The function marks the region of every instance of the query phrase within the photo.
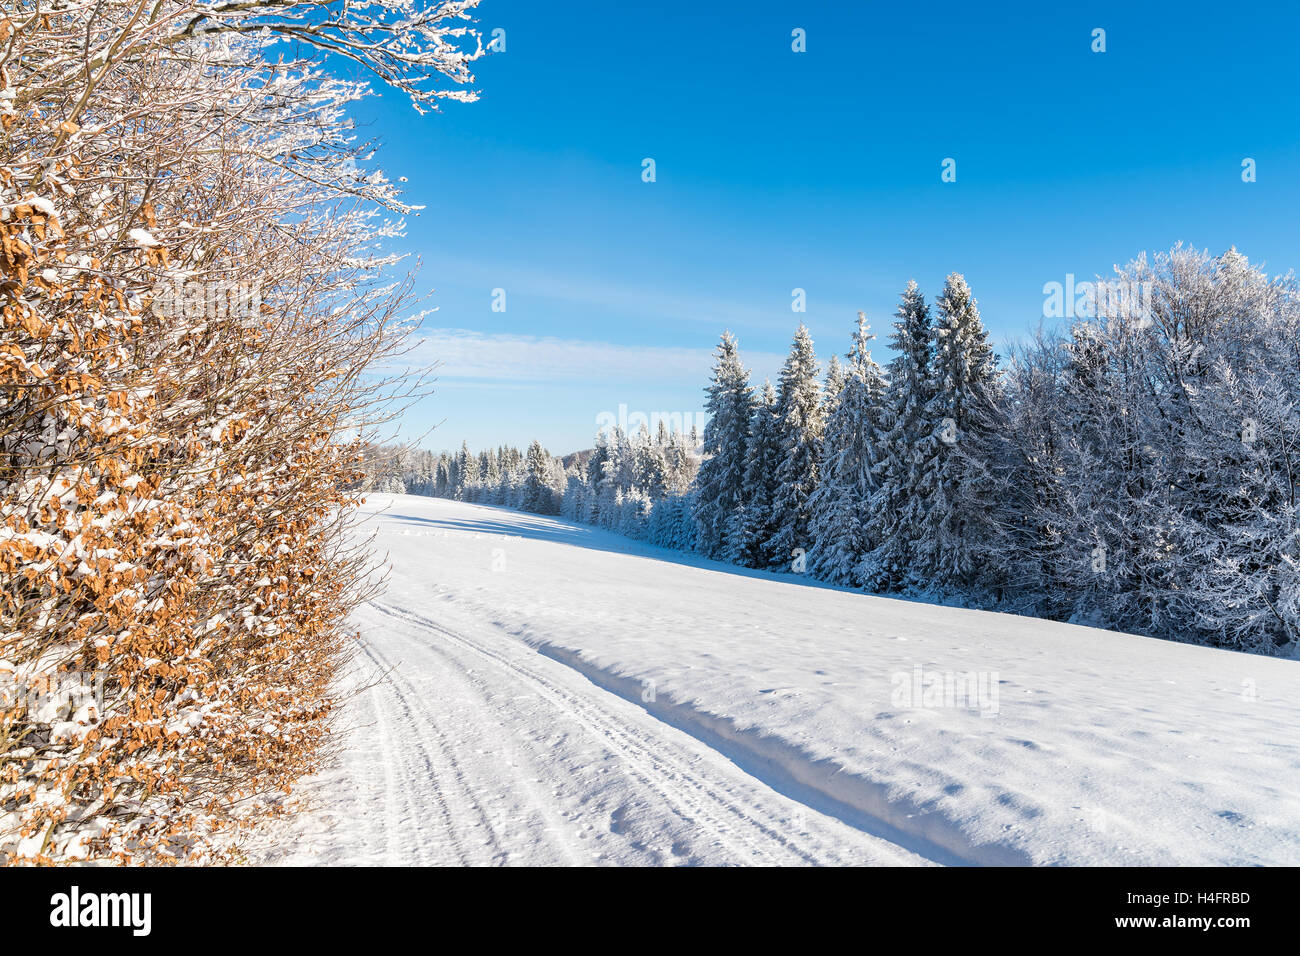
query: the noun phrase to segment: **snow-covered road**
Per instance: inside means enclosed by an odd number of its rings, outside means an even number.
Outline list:
[[[723,864],[907,864],[927,861],[881,838],[873,837],[776,792],[700,742],[493,627],[455,629],[393,602],[400,590],[400,577],[386,599],[371,604],[357,615],[366,643],[363,665],[353,673],[369,685],[350,700],[344,752],[335,766],[310,783],[315,808],[293,820],[263,853],[266,862],[326,864]]]
[[[372,530],[393,564],[386,593],[356,613],[365,648],[348,671],[337,760],[301,788],[308,809],[276,824],[250,844],[250,858],[271,864],[808,864],[1300,862],[1300,751],[1296,743],[1300,665],[1036,621],[886,600],[730,569],[553,519],[434,499],[374,496]],[[898,678],[922,669],[992,674],[997,711],[900,701]]]

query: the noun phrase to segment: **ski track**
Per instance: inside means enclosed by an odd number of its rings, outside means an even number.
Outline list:
[[[384,675],[349,704],[370,717],[368,726],[354,729],[337,764],[307,786],[307,809],[278,826],[271,839],[250,847],[251,858],[264,863],[422,865],[730,864],[734,865],[927,864],[932,861],[782,795],[704,744],[490,624],[471,635],[400,606],[378,600],[355,616],[364,636],[363,664]]]
[[[789,848],[806,862],[813,862],[811,857],[792,848],[785,837],[735,804],[726,802],[672,755],[671,748],[657,747],[651,737],[620,728],[617,716],[587,705],[578,697],[562,690],[535,671],[475,644],[426,618],[396,608],[375,604],[375,609],[418,625],[487,658],[524,683],[532,683],[561,713],[573,716],[588,732],[603,737],[627,767],[632,775],[685,822],[700,824],[713,833],[731,855],[764,863],[780,862],[762,843],[749,837],[744,828],[746,824],[777,845]],[[742,825],[734,834],[723,812],[738,817]]]

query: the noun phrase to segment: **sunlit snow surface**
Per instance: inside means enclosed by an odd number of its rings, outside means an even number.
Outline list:
[[[291,863],[590,864],[1300,864],[1300,664],[1013,616],[930,606],[822,587],[799,576],[747,572],[555,519],[436,499],[375,494],[367,527],[392,563],[387,592],[355,615],[366,646],[344,683],[359,690],[341,710],[341,755],[300,790],[310,808],[253,840],[254,860]]]

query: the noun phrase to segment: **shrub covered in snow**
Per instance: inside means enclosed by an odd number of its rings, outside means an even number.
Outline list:
[[[392,186],[377,172],[364,170],[343,111],[366,87],[330,78],[277,42],[292,35],[299,52],[340,48],[424,105],[472,94],[433,83],[439,73],[459,83],[478,48],[463,17],[474,1],[250,4],[72,2],[54,6],[19,2],[0,21],[0,241],[0,862],[108,858],[153,861],[217,858],[230,830],[313,765],[326,729],[331,675],[346,646],[343,620],[365,593],[367,556],[346,546],[359,440],[387,391],[364,373],[400,346],[404,284],[383,277],[394,259],[376,257],[375,244],[399,232],[381,213],[404,211]]]

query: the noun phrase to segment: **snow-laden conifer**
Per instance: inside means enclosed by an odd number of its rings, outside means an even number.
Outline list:
[[[747,435],[754,406],[754,401],[747,371],[741,363],[735,338],[725,331],[717,348],[711,385],[707,389],[706,409],[710,417],[705,429],[702,452],[704,456],[696,479],[694,513],[697,530],[697,548],[703,554],[716,557],[729,552],[728,526],[731,516],[740,503],[746,462]]]
[[[875,492],[885,384],[881,369],[871,358],[870,343],[873,338],[864,313],[859,312],[857,329],[843,374],[843,384],[828,421],[823,441],[820,483],[810,502],[812,541],[809,566],[815,575],[838,584],[861,585],[857,570],[864,554],[871,550],[867,530],[871,496]]]

